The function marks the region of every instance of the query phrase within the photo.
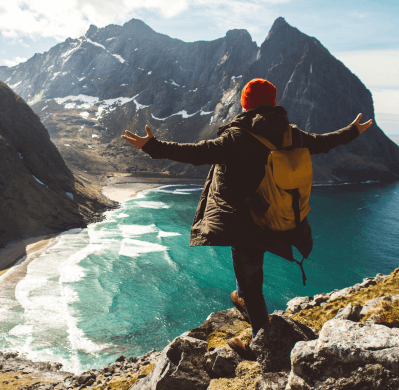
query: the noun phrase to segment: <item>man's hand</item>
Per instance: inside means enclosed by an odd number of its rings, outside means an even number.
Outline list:
[[[359,134],[362,134],[365,130],[371,126],[373,122],[372,119],[362,124],[359,123],[362,116],[362,113],[359,113],[357,117],[354,122],[350,123],[353,124],[355,124],[359,131]]]
[[[150,138],[153,138],[153,135],[148,125],[146,125],[145,128],[147,135],[146,137],[142,137],[138,136],[127,130],[124,131],[131,137],[128,137],[127,135],[123,135],[120,137],[126,140],[131,144],[137,148],[141,150],[146,143],[147,143]]]

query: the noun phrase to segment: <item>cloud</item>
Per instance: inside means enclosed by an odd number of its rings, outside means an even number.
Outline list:
[[[399,60],[399,50],[378,50],[358,51],[334,53],[334,56],[344,63],[352,72],[358,76],[361,81],[365,84],[372,94],[373,98],[375,113],[390,113],[395,114],[399,113],[399,70],[398,66]]]
[[[372,95],[374,104],[374,108],[376,113],[386,113],[399,114],[399,88],[376,88],[374,87],[370,89]],[[398,131],[399,134],[399,128]]]
[[[232,25],[238,21],[252,17],[259,20],[259,12],[268,4],[277,4],[289,2],[293,0],[249,0],[245,2],[234,0],[115,0],[71,0],[65,1],[43,0],[15,0],[2,3],[0,14],[0,30],[3,37],[17,39],[21,37],[28,37],[32,39],[47,37],[53,37],[60,42],[68,37],[78,37],[86,32],[90,24],[94,24],[99,27],[103,27],[109,24],[122,24],[127,21],[145,11],[157,13],[161,18],[170,19],[199,8],[208,12],[208,18],[224,24]]]
[[[357,51],[334,53],[332,54],[341,61],[369,87],[374,87],[399,88],[399,49],[394,50],[379,50]]]
[[[27,58],[16,57],[12,60],[4,59],[0,65],[0,66],[4,65],[10,67],[11,67],[27,60]]]

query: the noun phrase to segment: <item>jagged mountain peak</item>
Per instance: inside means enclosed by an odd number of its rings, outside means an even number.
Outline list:
[[[92,24],[91,24],[88,30],[85,35],[85,36],[89,38],[96,34],[98,30],[98,27]]]
[[[286,27],[290,27],[292,28],[285,19],[284,17],[278,17],[273,23],[273,24],[270,31],[271,31],[278,28]]]
[[[284,18],[280,17],[275,20],[265,40],[261,46],[261,53],[265,51],[269,51],[274,48],[278,51],[285,50],[287,47],[291,51],[305,48],[307,50],[311,47],[316,47],[326,54],[330,52],[320,43],[320,41],[313,37],[305,34],[296,28],[287,23]]]
[[[216,129],[242,111],[240,96],[243,87],[250,79],[261,77],[270,81],[278,88],[277,102],[288,110],[290,121],[304,130],[316,133],[331,131],[350,123],[358,112],[363,112],[365,118],[374,118],[371,95],[361,82],[316,39],[291,26],[282,18],[277,18],[260,49],[245,29],[234,29],[227,31],[226,36],[212,41],[185,42],[157,32],[140,20],[133,19],[122,26],[112,25],[100,28],[91,26],[85,36],[75,40],[68,40],[40,56],[31,59],[15,68],[0,68],[0,77],[27,100],[41,117],[54,139],[58,139],[61,147],[74,153],[81,147],[96,150],[105,150],[101,155],[115,157],[113,149],[120,148],[118,154],[125,150],[120,142],[120,132],[126,127],[133,131],[140,131],[147,123],[159,131],[158,135],[163,139],[184,142],[191,142],[216,136]],[[363,163],[369,171],[362,176],[367,180],[379,177],[381,171],[371,164],[370,160],[380,161],[380,149],[369,147],[385,137],[377,127],[375,132],[371,129],[361,139],[365,141],[344,148],[347,160],[334,160],[335,152],[315,160],[322,169],[315,174],[316,179],[322,181],[339,181],[343,178],[360,178],[355,162],[352,164],[353,176],[344,176],[349,167],[347,161],[354,154],[364,160],[363,152],[367,151],[369,161]],[[386,169],[399,174],[399,153],[385,138],[384,142]],[[149,165],[137,155],[133,170],[140,171]],[[195,175],[200,175],[200,168],[195,168]],[[188,168],[178,168],[187,173]]]
[[[133,32],[134,35],[143,36],[147,34],[152,34],[156,33],[153,29],[144,22],[141,20],[134,18],[124,24],[123,26],[123,30],[126,31]]]
[[[232,30],[228,30],[226,34],[226,38],[231,39],[241,39],[250,40],[252,43],[252,38],[248,31],[245,29],[230,29]]]

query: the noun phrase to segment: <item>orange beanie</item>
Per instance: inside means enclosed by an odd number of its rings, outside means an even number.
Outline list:
[[[268,105],[275,106],[276,102],[277,88],[271,83],[264,79],[257,78],[252,80],[246,84],[242,91],[241,100],[241,104],[244,109],[248,110],[253,109],[259,106]]]

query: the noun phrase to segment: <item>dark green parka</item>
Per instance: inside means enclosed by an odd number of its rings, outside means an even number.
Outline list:
[[[311,231],[307,218],[302,221],[298,229],[282,232],[261,229],[252,220],[244,200],[251,197],[257,189],[264,175],[269,149],[242,128],[263,136],[278,148],[282,147],[283,135],[289,123],[286,110],[282,107],[264,106],[238,114],[231,123],[220,128],[215,139],[186,144],[162,141],[152,138],[146,143],[142,150],[155,159],[167,159],[195,165],[211,164],[212,165],[203,189],[191,229],[190,246],[208,245],[213,246],[235,246],[243,244],[259,246],[270,252],[292,261],[293,257],[292,245],[296,247],[305,258],[309,257],[313,244]],[[294,148],[309,148],[310,154],[325,153],[338,146],[347,144],[359,135],[358,129],[353,125],[331,133],[323,134],[309,134],[300,130],[297,126],[292,125],[292,139]]]

